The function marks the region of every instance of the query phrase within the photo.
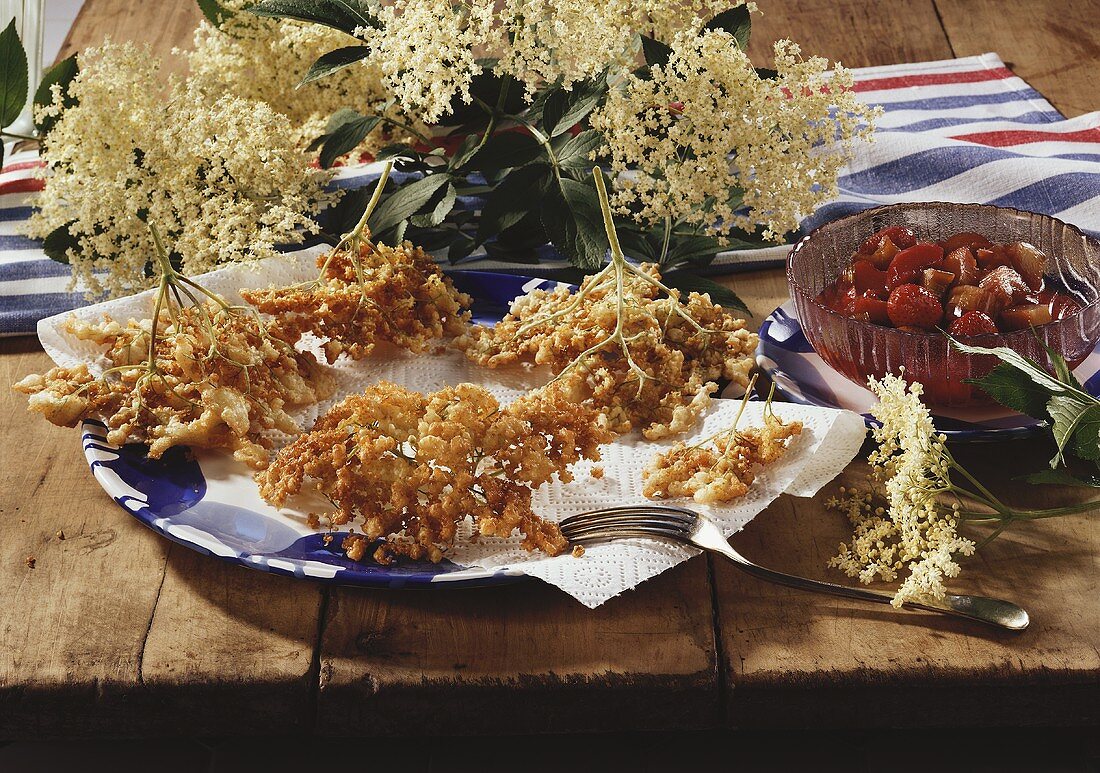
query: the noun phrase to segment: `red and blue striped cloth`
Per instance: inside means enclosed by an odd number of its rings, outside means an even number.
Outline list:
[[[857,69],[855,89],[861,99],[884,107],[875,142],[862,146],[840,176],[840,197],[819,209],[802,223],[803,232],[831,219],[880,204],[925,200],[990,203],[1054,215],[1100,238],[1100,111],[1067,120],[1028,84],[1013,74],[994,53],[960,59]],[[22,223],[30,214],[30,199],[41,183],[32,177],[38,165],[34,150],[12,154],[0,175],[0,335],[33,333],[37,320],[84,303],[81,293],[70,291],[68,267],[46,259],[38,243],[22,235]],[[715,273],[742,271],[781,265],[787,250],[786,246],[723,254],[711,266]],[[477,252],[461,267],[534,273],[564,265],[548,246],[540,266],[507,264]],[[375,166],[343,168],[332,184],[349,188],[368,184],[378,174]]]

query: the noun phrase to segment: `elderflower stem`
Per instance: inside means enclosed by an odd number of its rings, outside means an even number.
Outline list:
[[[360,239],[367,226],[367,222],[380,201],[381,196],[388,179],[393,166],[393,161],[389,160],[385,164],[365,209],[363,214],[354,229],[343,237],[343,241],[354,240]]]

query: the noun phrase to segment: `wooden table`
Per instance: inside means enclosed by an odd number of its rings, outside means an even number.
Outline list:
[[[1100,720],[1100,526],[1095,518],[1073,517],[1011,532],[966,567],[960,588],[1015,599],[1031,611],[1033,626],[1022,634],[996,633],[957,621],[889,611],[783,589],[748,578],[726,565],[697,558],[592,611],[539,582],[475,591],[393,592],[324,587],[227,565],[170,543],[142,527],[105,496],[88,473],[75,432],[57,429],[26,412],[23,397],[0,389],[0,529],[0,737],[317,732],[342,734],[481,733],[813,725],[820,727],[1095,724]],[[789,35],[810,51],[856,66],[937,59],[995,51],[1069,117],[1100,107],[1095,73],[1100,64],[1100,2],[1040,0],[763,0],[752,46],[760,57],[774,38]],[[740,551],[766,565],[819,577],[846,528],[820,502],[782,497],[733,540]],[[186,43],[199,15],[189,0],[149,4],[140,0],[87,0],[63,53],[99,42],[103,36],[148,41],[158,53]],[[1025,501],[1040,496],[1007,482],[1013,474],[1038,468],[1049,453],[1039,440],[969,449],[965,456]],[[33,338],[0,343],[0,382],[9,383],[50,364]],[[755,310],[765,313],[787,297],[781,272],[771,270],[730,280]],[[863,473],[857,462],[845,476]]]

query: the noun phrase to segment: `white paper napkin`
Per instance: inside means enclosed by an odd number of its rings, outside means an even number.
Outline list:
[[[557,586],[592,608],[695,555],[696,550],[654,540],[632,539],[588,547],[580,559],[567,555],[553,557],[521,550],[518,537],[469,539],[473,527],[467,522],[448,557],[460,564],[496,568],[513,568]],[[866,432],[862,417],[851,412],[788,404],[775,404],[775,412],[781,419],[803,421],[804,429],[778,462],[761,471],[747,496],[723,506],[697,506],[686,500],[669,501],[695,508],[716,522],[728,537],[736,533],[780,495],[811,496],[839,473],[858,452]],[[688,436],[656,442],[647,441],[635,432],[603,447],[601,461],[576,465],[572,484],[554,482],[539,489],[534,495],[534,510],[551,521],[594,508],[643,502],[641,472],[652,456],[682,440],[693,443],[731,425],[740,403],[735,400],[716,400],[698,430]],[[423,392],[466,381],[482,384],[503,402],[510,402],[526,390],[545,381],[546,373],[518,368],[492,370],[480,368],[455,351],[415,356],[406,352],[379,348],[372,357],[356,362],[340,359],[333,368],[339,387],[331,400],[293,413],[303,428],[309,428],[316,416],[345,395],[383,379]],[[84,320],[100,319],[104,313],[120,320],[149,317],[152,305],[152,291],[87,307],[41,320],[37,333],[48,353],[58,365],[71,366],[83,362],[102,367],[102,358],[96,346],[73,339],[61,329],[72,313]],[[232,265],[197,278],[207,289],[239,302],[238,288],[302,282],[316,276],[315,257],[324,248],[314,248],[248,265]],[[739,425],[746,428],[761,423],[763,403],[749,403]],[[590,469],[597,464],[605,470],[602,479],[591,478]]]

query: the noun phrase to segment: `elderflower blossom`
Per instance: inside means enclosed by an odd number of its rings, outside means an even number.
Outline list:
[[[387,103],[389,96],[383,83],[381,69],[370,60],[347,67],[308,84],[298,85],[314,61],[327,52],[346,45],[350,39],[343,33],[320,25],[264,18],[241,11],[250,3],[245,0],[231,0],[222,4],[235,13],[224,21],[220,29],[203,20],[195,31],[192,51],[183,52],[188,61],[191,81],[213,98],[227,94],[266,103],[290,119],[299,142],[306,144],[323,133],[330,115],[342,108],[368,106],[394,120],[404,120],[395,106]],[[379,125],[359,147],[360,152],[373,153],[390,142],[407,139],[402,134],[390,135],[391,126]]]
[[[263,103],[228,95],[212,100],[191,85],[174,79],[160,81],[157,63],[146,48],[108,42],[79,54],[80,71],[68,89],[77,104],[62,111],[59,90],[55,86],[53,103],[41,112],[59,117],[42,148],[45,184],[27,228],[31,236],[44,237],[64,226],[77,245],[67,251],[75,285],[81,284],[89,296],[120,296],[145,287],[152,281],[147,268],[155,247],[147,226],[154,223],[168,238],[173,258],[185,273],[198,274],[222,263],[273,256],[277,244],[301,242],[303,233],[317,228],[311,216],[334,197],[323,189],[331,174],[311,167],[309,157],[296,147],[289,120]]]
[[[922,385],[915,382],[907,388],[904,379],[889,374],[881,380],[869,379],[869,387],[881,401],[871,412],[881,425],[871,431],[878,448],[868,457],[876,478],[884,484],[886,507],[874,507],[871,493],[841,489],[842,498],[830,498],[827,507],[844,512],[856,529],[851,544],[841,544],[839,554],[828,563],[867,584],[877,578],[892,582],[905,568],[909,572],[892,601],[895,607],[907,602],[942,598],[945,594],[944,579],[957,576],[959,568],[955,555],[973,555],[975,543],[957,534],[958,504],[946,506],[939,497],[955,490],[950,480],[951,459],[945,447],[946,437],[936,432],[929,410],[921,401]]]
[[[383,83],[403,109],[415,115],[426,124],[434,124],[450,112],[452,101],[457,98],[467,103],[471,102],[470,86],[473,79],[483,71],[475,52],[485,45],[493,34],[495,14],[493,0],[472,0],[454,5],[448,0],[395,0],[394,4],[377,7],[377,16],[381,26],[361,28],[355,31],[371,49],[370,61],[380,69]]]
[[[762,79],[730,34],[720,29],[697,32],[698,24],[674,36],[668,65],[651,67],[651,78],[627,75],[621,88],[613,89],[604,105],[593,114],[592,125],[603,133],[613,172],[624,175],[615,202],[618,210],[650,223],[669,218],[704,226],[721,236],[736,227],[751,230],[763,224],[765,238],[776,239],[797,227],[802,216],[837,194],[836,175],[856,140],[869,136],[874,111],[857,102],[850,90],[851,74],[839,66],[827,75],[828,61],[818,57],[802,60],[799,47],[788,40],[775,43],[776,79]]]

